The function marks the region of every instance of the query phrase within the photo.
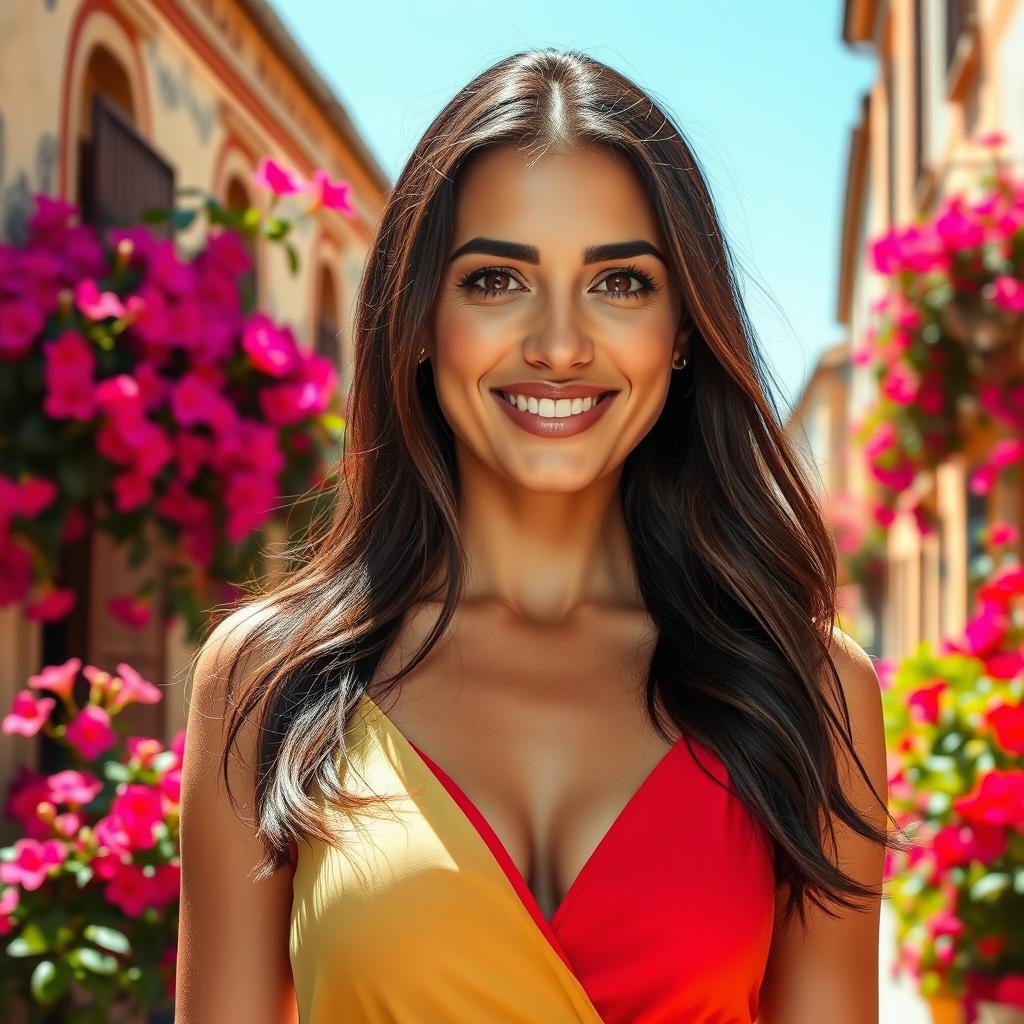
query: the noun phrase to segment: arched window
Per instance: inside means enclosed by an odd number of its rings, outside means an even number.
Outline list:
[[[252,261],[252,268],[239,282],[246,309],[254,309],[258,299],[258,254],[255,240],[243,235],[242,237]],[[242,211],[248,209],[253,203],[247,184],[235,174],[229,180],[225,190],[224,201],[225,207],[229,210]]]
[[[174,169],[148,143],[138,131],[136,103],[129,77],[121,62],[103,44],[96,44],[87,60],[80,93],[78,202],[85,220],[100,227],[137,223],[146,208],[170,206],[174,197]]]
[[[322,264],[320,270],[317,295],[317,311],[314,343],[316,352],[330,359],[338,370],[340,380],[343,373],[339,307],[338,296],[332,271],[326,264]]]

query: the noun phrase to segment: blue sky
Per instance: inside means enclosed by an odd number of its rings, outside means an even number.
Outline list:
[[[835,315],[841,209],[849,135],[859,111],[859,98],[874,78],[874,57],[849,50],[841,43],[841,0],[734,0],[718,3],[693,0],[649,0],[637,3],[567,0],[517,0],[508,4],[397,0],[376,0],[353,17],[339,15],[337,5],[320,0],[274,0],[274,7],[338,95],[385,170],[395,177],[427,124],[452,95],[482,69],[511,52],[538,45],[580,49],[629,75],[672,112],[705,170],[728,239],[741,265],[744,292],[760,345],[778,381],[782,410],[796,397],[819,352],[843,336]]]

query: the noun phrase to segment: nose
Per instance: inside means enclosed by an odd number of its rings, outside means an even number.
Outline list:
[[[580,314],[573,307],[571,299],[550,301],[523,345],[523,357],[529,364],[550,372],[571,372],[591,364],[593,357],[593,343],[579,322]]]

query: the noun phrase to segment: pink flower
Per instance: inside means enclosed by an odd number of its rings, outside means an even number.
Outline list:
[[[917,689],[908,695],[907,702],[912,716],[922,723],[933,724],[938,721],[940,710],[940,695],[948,689],[948,683],[944,680],[940,679],[932,684]]]
[[[36,689],[48,691],[66,699],[70,699],[77,676],[82,664],[80,658],[72,658],[59,665],[46,666],[39,674],[31,675],[28,680],[28,685]]]
[[[14,887],[0,889],[0,935],[8,934],[13,930],[14,924],[11,916],[16,909],[20,901],[20,891]]]
[[[112,747],[117,739],[110,725],[110,716],[105,709],[92,705],[88,705],[81,709],[75,718],[66,728],[65,739],[74,746],[86,761],[93,760]]]
[[[1019,755],[1024,755],[1024,704],[1000,703],[986,711],[985,719],[992,727],[998,742],[1003,749],[1012,754]]]
[[[945,246],[949,249],[956,251],[980,247],[984,240],[984,229],[981,224],[964,214],[962,196],[955,196],[947,203],[944,211],[936,220],[936,229]]]
[[[74,590],[70,588],[59,588],[50,586],[41,597],[32,602],[26,603],[23,610],[25,617],[31,620],[47,622],[56,621],[66,616],[76,604],[76,596]]]
[[[3,720],[2,731],[9,735],[18,734],[27,737],[36,735],[46,722],[56,703],[53,698],[36,698],[28,691],[20,691],[15,695],[12,710]]]
[[[1007,137],[1003,132],[997,131],[990,131],[977,137],[976,141],[978,145],[987,148],[998,148],[1003,146],[1007,141]]]
[[[192,372],[183,375],[173,390],[171,400],[171,409],[177,422],[184,426],[192,426],[210,423],[223,400],[216,390],[214,384],[198,373]]]
[[[1011,312],[1024,312],[1024,282],[1008,275],[999,275],[991,284],[991,297],[993,302],[1001,308]]]
[[[78,283],[75,289],[75,301],[78,308],[83,314],[92,320],[98,321],[110,318],[120,318],[125,315],[126,309],[118,296],[113,292],[109,291],[101,293],[95,281],[91,279],[84,279]]]
[[[42,842],[31,838],[23,838],[15,841],[14,845],[15,855],[14,859],[0,864],[0,881],[9,884],[18,884],[28,891],[33,891],[39,889],[52,869],[62,864],[67,856],[65,845],[62,841],[55,839],[46,840]]]
[[[1007,617],[997,605],[985,605],[978,614],[968,621],[964,631],[967,652],[976,657],[982,658],[1000,648],[1005,641],[1008,625]]]
[[[936,865],[940,873],[949,867],[966,864],[972,861],[989,864],[1003,856],[1008,847],[1008,837],[1005,827],[976,822],[971,825],[953,824],[945,826],[935,834],[932,845],[936,860]]]
[[[102,790],[102,783],[93,773],[67,769],[50,776],[48,782],[50,798],[54,804],[64,803],[74,808],[90,803]]]
[[[1016,973],[1010,973],[1003,975],[996,983],[995,992],[996,1002],[1024,1009],[1024,974]]]
[[[126,739],[126,748],[129,759],[136,759],[141,767],[148,767],[156,755],[162,752],[163,748],[161,743],[157,738],[141,736],[133,736]]]
[[[110,707],[111,713],[116,713],[131,703],[153,704],[161,701],[161,694],[158,687],[146,680],[132,667],[128,663],[121,662],[116,665],[118,674],[112,687],[113,699]]]
[[[309,188],[309,183],[293,170],[269,157],[263,157],[250,180],[259,187],[267,189],[276,195],[286,195],[304,191]]]
[[[44,383],[47,391],[44,400],[44,410],[48,416],[58,419],[76,419],[84,421],[91,419],[95,413],[94,381],[95,367],[95,355],[91,346],[82,336],[73,331],[65,331],[58,338],[43,345],[45,363],[44,370]]]
[[[5,537],[3,512],[0,508],[0,607],[22,599],[32,584],[33,569],[31,556],[24,546],[12,537]]]
[[[270,376],[282,379],[290,374],[298,362],[299,352],[292,332],[287,328],[277,328],[269,317],[260,312],[250,317],[243,332],[242,347],[257,369]]]
[[[326,171],[321,168],[315,170],[313,174],[314,187],[316,194],[312,209],[316,209],[322,207],[339,211],[351,218],[357,217],[356,212],[350,201],[351,184],[346,181],[332,181]]]
[[[150,600],[143,598],[137,598],[131,594],[124,594],[114,596],[108,600],[107,609],[112,616],[123,624],[134,629],[141,629],[147,625],[151,617],[152,608]]]
[[[993,546],[998,547],[1015,545],[1018,540],[1019,534],[1016,526],[1011,523],[1004,521],[998,521],[990,524],[988,528],[988,542]]]
[[[996,935],[984,936],[977,940],[977,949],[982,956],[989,959],[994,959],[1000,955],[1006,945],[1008,934],[1004,932]]]
[[[22,480],[20,485],[21,499],[21,515],[28,518],[33,518],[52,505],[58,494],[56,485],[50,480],[43,477],[29,476]]]
[[[120,512],[129,512],[141,508],[151,500],[153,492],[152,482],[149,476],[144,473],[133,470],[127,470],[116,475],[111,484],[114,496],[114,506]]]
[[[117,818],[127,834],[129,845],[138,850],[151,848],[155,843],[154,829],[156,825],[163,822],[164,815],[162,795],[158,789],[147,785],[137,784],[127,784],[115,798],[111,807],[111,815]]]
[[[1006,825],[1018,829],[1024,829],[1024,769],[993,769],[982,774],[969,794],[956,798],[953,804],[955,810],[971,823]]]

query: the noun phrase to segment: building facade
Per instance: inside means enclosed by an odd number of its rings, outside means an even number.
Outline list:
[[[852,357],[872,322],[871,304],[884,293],[885,280],[871,270],[865,250],[870,240],[933,211],[944,196],[969,187],[991,156],[977,140],[988,131],[1007,134],[1006,160],[1019,174],[1024,163],[1024,1],[1005,0],[845,0],[841,32],[846,45],[871,52],[877,58],[877,74],[861,105],[850,135],[844,199],[836,315],[845,333],[841,397],[822,407],[816,398],[825,364],[835,365],[836,350],[827,351],[791,412],[789,429],[809,450],[817,467],[828,466],[828,486],[858,497],[871,494],[871,477],[857,446],[841,444],[877,396],[872,367],[856,364]],[[967,485],[973,468],[990,450],[995,437],[979,425],[971,426],[964,450],[931,474],[922,474],[903,504],[922,499],[939,524],[934,532],[922,536],[907,508],[898,513],[887,540],[885,584],[878,607],[862,602],[853,625],[860,641],[877,656],[900,657],[921,640],[937,641],[961,629],[971,610],[970,567],[983,550],[980,529],[995,519],[1021,523],[1021,487],[1006,481],[987,495],[975,495]],[[1007,367],[1020,365],[1022,353],[1017,346],[1000,354]]]
[[[269,199],[249,180],[261,157],[270,156],[307,176],[318,166],[352,184],[353,219],[330,210],[299,222],[293,235],[303,271],[293,277],[279,248],[258,241],[253,248],[255,270],[248,282],[259,308],[292,327],[300,343],[336,360],[344,398],[351,384],[353,302],[372,230],[391,184],[335,96],[264,0],[22,0],[0,4],[0,237],[15,242],[24,232],[34,193],[41,192],[79,203],[84,218],[99,225],[135,218],[147,206],[170,205],[177,187],[193,187],[211,193],[231,207],[265,206]],[[94,536],[83,554],[85,599],[57,634],[24,621],[17,607],[0,609],[0,704],[6,713],[14,693],[41,667],[74,656],[107,669],[124,660],[167,690],[161,705],[129,708],[136,733],[168,738],[186,723],[187,709],[183,684],[191,648],[158,621],[143,631],[129,630],[103,613],[108,596],[128,589],[138,573],[104,536]],[[4,737],[0,759],[0,786],[4,789],[19,762],[45,767],[39,738]]]

